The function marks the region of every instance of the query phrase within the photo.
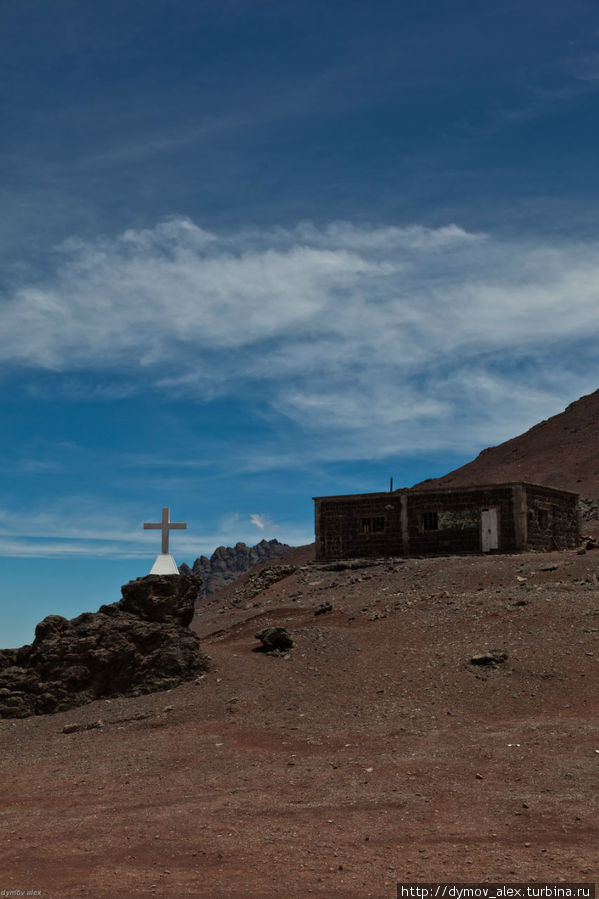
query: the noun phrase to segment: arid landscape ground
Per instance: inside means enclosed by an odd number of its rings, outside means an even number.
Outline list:
[[[313,545],[290,551],[274,563],[266,562],[200,603],[192,625],[211,659],[210,672],[171,691],[95,702],[57,714],[0,722],[2,851],[0,857],[0,890],[37,891],[45,897],[179,896],[216,897],[394,897],[397,882],[450,881],[462,882],[598,881],[599,829],[599,550],[315,563]],[[562,413],[447,476],[448,484],[529,479],[597,497],[599,392],[577,402]],[[280,657],[261,652],[254,633],[270,625],[286,627],[295,644]],[[494,665],[474,665],[473,656],[493,650],[508,657]],[[584,524],[585,533],[598,537],[596,520]]]
[[[90,704],[59,714],[0,721],[2,846],[0,890],[40,890],[42,896],[393,897],[397,881],[593,881],[597,879],[599,747],[599,550],[506,556],[394,559],[336,570],[311,562],[312,546],[279,560],[298,567],[294,573],[257,594],[252,573],[204,602],[193,624],[213,662],[208,675],[171,691]],[[255,631],[270,624],[286,626],[295,641],[290,653],[279,657],[256,652]],[[495,666],[473,666],[470,657],[489,648],[508,652],[507,660]],[[322,602],[330,602],[332,611],[314,615]],[[81,725],[75,733],[62,733],[67,724]]]

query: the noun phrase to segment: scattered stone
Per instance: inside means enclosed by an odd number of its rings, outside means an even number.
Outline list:
[[[249,576],[245,584],[235,592],[242,596],[242,601],[249,601],[272,585],[288,577],[297,571],[297,566],[288,565],[286,566],[271,566],[263,569]]]
[[[319,604],[316,608],[314,614],[319,615],[327,613],[332,611],[333,607],[331,603],[327,601]]]
[[[262,651],[268,653],[283,653],[293,646],[293,641],[289,633],[284,627],[278,626],[271,626],[263,629],[255,633],[255,638],[261,641],[262,646],[257,647],[257,651]]]
[[[168,689],[193,678],[208,668],[208,659],[201,653],[198,636],[186,627],[192,620],[198,584],[194,577],[150,575],[122,586],[123,599],[110,605],[103,605],[97,613],[84,613],[71,620],[55,615],[48,616],[36,627],[34,643],[17,649],[0,650],[0,718],[20,718],[66,710],[100,698],[137,695]]]
[[[507,652],[496,650],[491,650],[473,655],[470,660],[470,664],[481,666],[495,666],[503,663],[507,660],[508,656]]]
[[[318,566],[319,570],[336,572],[348,570],[353,570],[372,567],[375,567],[380,564],[382,560],[377,561],[362,559],[346,561],[339,561],[327,564],[321,564]],[[396,562],[401,562],[404,560],[396,560]]]
[[[63,726],[62,733],[65,734],[69,734],[79,732],[82,728],[80,724],[76,723],[70,723],[72,724],[67,724]]]

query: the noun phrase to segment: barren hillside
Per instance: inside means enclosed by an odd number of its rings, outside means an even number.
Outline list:
[[[525,433],[497,446],[483,450],[476,459],[440,478],[426,481],[416,485],[417,489],[432,487],[474,485],[494,482],[527,481],[574,491],[582,496],[595,499],[599,498],[599,390],[569,405],[565,411],[538,424]]]

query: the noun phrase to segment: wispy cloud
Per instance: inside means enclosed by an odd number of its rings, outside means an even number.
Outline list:
[[[148,509],[146,513],[138,504],[104,501],[91,496],[72,495],[52,502],[46,501],[43,508],[0,507],[0,556],[31,558],[80,558],[141,559],[151,563],[160,550],[160,532],[143,530],[143,520],[157,520]],[[237,510],[222,516],[213,530],[203,529],[201,518],[196,514],[189,523],[189,530],[172,532],[170,549],[178,562],[191,562],[201,554],[211,555],[217,546],[234,544],[241,541],[253,546],[257,539],[256,530],[272,532],[274,527],[282,541],[297,545],[311,541],[311,530],[288,522],[283,526],[275,525],[271,518],[264,514],[241,515]]]
[[[185,218],[173,218],[151,228],[92,243],[72,240],[60,248],[54,279],[21,285],[0,306],[0,352],[7,366],[50,369],[68,376],[90,369],[140,392],[151,385],[167,393],[208,397],[268,386],[262,393],[272,416],[290,419],[309,436],[327,435],[318,452],[343,458],[472,446],[491,434],[501,439],[552,411],[584,382],[599,334],[599,243],[542,244],[471,233],[452,223],[443,228],[366,226],[340,222],[321,227],[305,222],[292,229],[247,229],[225,235],[209,232]]]
[[[267,530],[272,531],[277,527],[274,523],[267,515],[254,513],[250,515],[250,520],[252,524],[261,531]]]

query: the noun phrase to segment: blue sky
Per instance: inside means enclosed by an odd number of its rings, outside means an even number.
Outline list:
[[[444,473],[597,389],[599,250],[596,225],[599,68],[599,7],[586,0],[311,2],[256,0],[117,0],[113,2],[22,0],[0,10],[1,181],[0,256],[0,475],[0,645],[30,642],[35,623],[50,612],[70,616],[118,598],[120,583],[148,572],[159,546],[157,534],[141,530],[166,504],[190,529],[172,537],[178,563],[212,552],[218,545],[276,537],[294,545],[312,540],[312,495],[387,489]]]

